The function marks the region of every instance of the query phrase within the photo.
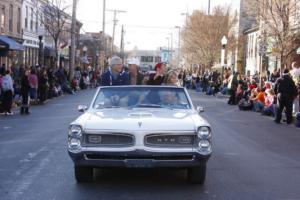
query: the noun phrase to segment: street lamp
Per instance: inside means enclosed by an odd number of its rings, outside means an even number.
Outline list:
[[[224,71],[225,59],[225,52],[226,46],[228,42],[227,38],[225,37],[227,36],[223,36],[221,40],[222,47],[221,54],[221,63],[222,73],[222,77],[221,78],[223,84]]]
[[[167,37],[166,38],[168,42],[168,50],[167,48],[168,55],[167,62],[169,63],[170,49],[170,39],[171,38]]]
[[[185,16],[186,24],[186,28],[187,26],[188,22],[187,24],[188,20],[188,16],[189,16],[188,12],[184,13],[181,13],[181,16]]]
[[[86,65],[87,61],[88,60],[86,55],[87,51],[87,47],[85,45],[82,50],[83,50],[83,57],[84,71],[86,69]]]
[[[173,33],[169,33],[169,34],[171,37],[171,45],[170,48],[171,46],[170,55],[170,63],[174,62],[173,61]]]
[[[38,60],[38,64],[40,68],[41,67],[43,63],[43,56],[44,58],[43,51],[43,44],[42,39],[43,41],[44,31],[41,29],[40,28],[38,32],[39,46]]]
[[[178,29],[178,68],[180,64],[180,58],[181,44],[181,27],[179,26],[175,26],[176,29]]]

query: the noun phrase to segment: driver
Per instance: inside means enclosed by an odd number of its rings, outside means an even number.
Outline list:
[[[158,104],[163,105],[176,105],[178,101],[178,99],[175,94],[174,92],[170,91],[161,91],[160,93],[159,91],[160,103]]]

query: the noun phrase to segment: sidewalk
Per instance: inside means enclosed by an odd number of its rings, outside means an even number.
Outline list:
[[[89,89],[80,90],[73,94],[63,93],[62,95],[48,99],[42,104],[41,104],[37,102],[31,101],[30,103],[30,107],[41,106],[43,106],[52,101],[57,100],[66,96],[70,96],[74,95],[73,96],[78,94],[83,91],[94,89],[95,88],[87,88]],[[15,103],[13,103],[13,105],[12,109],[13,115],[19,115],[20,113],[20,105],[19,105]],[[0,116],[2,116],[1,114]],[[3,116],[5,116],[4,114]],[[29,110],[30,112],[30,109]]]

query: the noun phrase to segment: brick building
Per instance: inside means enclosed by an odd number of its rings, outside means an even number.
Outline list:
[[[22,16],[22,0],[1,0],[0,3],[0,63],[10,67],[11,66],[20,65],[22,62],[22,54],[23,49],[22,41],[23,43],[22,34],[21,20]]]

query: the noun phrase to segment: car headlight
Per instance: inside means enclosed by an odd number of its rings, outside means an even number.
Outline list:
[[[77,125],[71,125],[69,128],[69,137],[73,137],[80,138],[82,135],[82,130],[81,126]]]
[[[82,130],[81,126],[79,125],[70,125],[69,129],[68,138],[68,146],[70,151],[73,152],[79,152],[81,149]]]
[[[81,143],[80,139],[74,138],[69,138],[69,140],[68,144],[70,149],[75,150],[79,150],[81,147]]]
[[[211,138],[211,132],[210,128],[206,126],[201,126],[203,127],[199,127],[197,134],[197,135],[199,139],[203,139],[207,140]]]
[[[209,148],[210,146],[210,141],[206,140],[200,140],[199,143],[199,147],[205,149]]]

